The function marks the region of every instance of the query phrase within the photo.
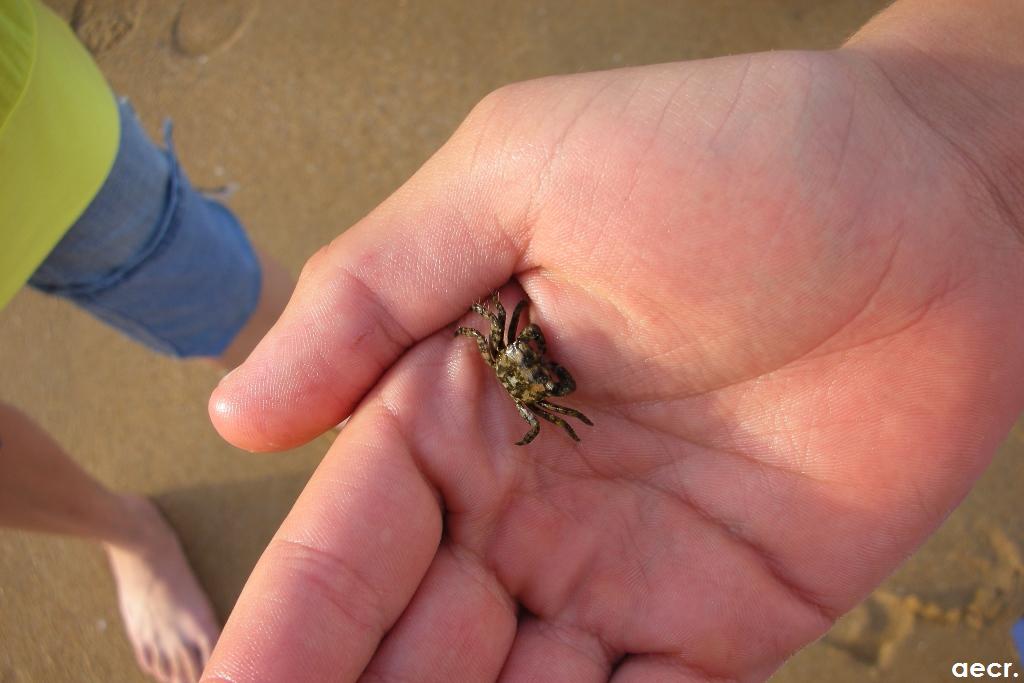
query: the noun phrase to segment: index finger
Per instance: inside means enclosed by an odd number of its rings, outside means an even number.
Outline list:
[[[439,498],[419,470],[384,408],[362,411],[337,439],[259,561],[242,592],[211,657],[202,680],[243,681],[356,680],[378,647],[378,643],[409,603],[438,549],[442,528]]]

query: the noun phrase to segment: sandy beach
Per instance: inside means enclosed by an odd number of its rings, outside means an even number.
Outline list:
[[[309,256],[387,197],[442,144],[479,99],[500,85],[535,77],[772,49],[834,48],[886,3],[881,0],[720,0],[557,2],[384,1],[363,3],[311,0],[291,3],[244,0],[47,0],[92,51],[116,92],[129,98],[155,139],[165,118],[173,119],[177,153],[196,187],[222,190],[257,242],[296,274]],[[0,397],[36,418],[93,474],[110,486],[152,495],[180,533],[184,546],[221,619],[226,618],[256,560],[330,442],[327,435],[289,453],[252,456],[221,441],[206,417],[207,398],[220,375],[205,363],[157,358],[65,303],[24,289],[0,315]],[[793,658],[772,679],[780,683],[949,680],[954,661],[1012,662],[1021,669],[1008,629],[1024,612],[1024,421],[1020,421],[975,489],[941,529],[865,602],[840,621],[828,635]],[[113,585],[100,550],[84,542],[4,531],[0,533],[0,683],[144,681],[122,632]]]

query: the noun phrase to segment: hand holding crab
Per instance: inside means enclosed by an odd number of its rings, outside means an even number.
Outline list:
[[[764,680],[800,646],[817,638],[908,555],[961,498],[1023,407],[1024,355],[1004,352],[1024,347],[1024,251],[997,204],[986,205],[954,146],[947,149],[878,70],[881,63],[901,71],[904,41],[895,40],[889,53],[774,53],[552,78],[503,90],[488,100],[407,185],[309,262],[286,312],[244,365],[220,384],[212,404],[218,428],[241,447],[263,450],[297,446],[353,414],[248,580],[206,673],[217,680],[522,680],[635,681]],[[484,285],[514,278],[588,327],[588,413],[599,409],[603,436],[566,449],[553,442],[515,459],[463,413],[466,378],[449,376],[453,320]],[[572,391],[570,374],[545,358],[543,336],[533,326],[506,334],[501,306],[475,307],[491,330],[465,329],[526,418],[565,419],[547,400]],[[960,145],[1007,138],[1008,127],[977,137],[964,125]],[[941,98],[931,112],[945,117],[954,98]],[[1001,155],[982,179],[999,178]]]
[[[493,369],[505,389],[512,398],[521,416],[532,427],[516,445],[528,445],[537,435],[540,428],[535,415],[562,427],[574,441],[581,441],[569,423],[551,412],[574,417],[592,427],[592,421],[577,410],[553,404],[545,399],[549,396],[563,396],[571,393],[576,389],[575,381],[565,368],[545,358],[546,344],[542,331],[536,324],[528,324],[517,337],[516,332],[521,314],[528,304],[528,300],[522,299],[514,309],[505,339],[505,310],[496,291],[492,296],[493,313],[478,302],[470,309],[490,321],[491,329],[487,338],[475,328],[459,327],[454,334],[474,338],[485,361]]]

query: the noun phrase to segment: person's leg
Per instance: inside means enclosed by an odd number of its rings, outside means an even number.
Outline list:
[[[109,558],[118,592],[121,612],[140,666],[162,680],[197,680],[219,631],[211,605],[192,572],[176,536],[155,506],[143,497],[117,494],[107,489],[74,463],[51,437],[23,413],[0,402],[0,526],[76,536],[100,542]]]
[[[148,139],[129,104],[121,102],[121,144],[111,173],[92,203],[28,281],[35,288],[67,299],[152,350],[181,358],[205,358],[231,368],[243,360],[283,310],[294,284],[290,275],[265,253],[258,255],[239,220],[229,209],[192,187],[175,156],[167,134],[167,149],[160,149]]]
[[[69,300],[153,350],[179,357],[200,357],[230,369],[243,361],[282,311],[292,290],[292,277],[271,258],[255,251],[236,216],[191,187],[169,146],[163,151],[148,139],[128,104],[121,102],[121,142],[113,168],[100,192],[29,281],[34,288]],[[199,678],[187,668],[204,659],[218,632],[208,602],[188,566],[174,533],[151,504],[143,498],[112,494],[74,465],[42,431],[8,411],[8,432],[0,459],[0,497],[7,499],[0,511],[0,525],[79,535],[102,541],[111,561],[126,627],[142,666],[165,680],[172,668],[182,673],[181,681]],[[32,451],[46,451],[43,460]]]
[[[192,189],[170,148],[161,150],[147,138],[128,103],[121,102],[121,140],[114,164],[97,196],[29,280],[34,288],[69,300],[153,350],[180,357],[204,357],[231,368],[244,359],[280,313],[291,291],[291,277],[270,259],[259,259],[238,220],[229,210]],[[191,571],[175,535],[153,504],[142,497],[112,494],[73,463],[52,439],[25,417],[7,407],[0,416],[0,525],[79,536],[100,541],[110,560],[126,629],[142,668],[163,680],[195,681],[218,632],[209,602]]]

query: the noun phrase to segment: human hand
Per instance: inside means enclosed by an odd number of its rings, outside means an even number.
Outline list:
[[[964,495],[1022,406],[1022,358],[1001,351],[1024,340],[1019,302],[1024,286],[1019,239],[997,212],[980,211],[971,167],[957,161],[949,143],[907,109],[871,61],[855,52],[765,54],[546,79],[505,88],[482,102],[451,141],[399,192],[309,261],[285,315],[244,365],[222,383],[210,403],[216,426],[228,440],[255,451],[294,447],[355,412],[261,559],[230,618],[205,675],[226,680],[564,680],[763,679],[796,649],[820,635],[900,562]],[[564,401],[592,418],[577,444],[550,424],[530,446],[515,447],[527,427],[469,340],[451,335],[466,306],[514,278],[533,302],[530,316],[547,334],[550,355],[574,373],[579,389]],[[510,285],[502,290],[507,304],[519,294]]]

